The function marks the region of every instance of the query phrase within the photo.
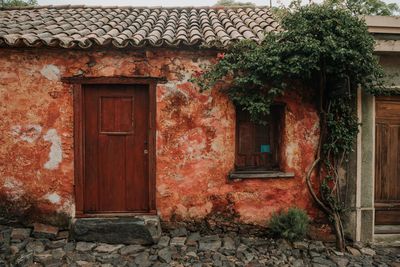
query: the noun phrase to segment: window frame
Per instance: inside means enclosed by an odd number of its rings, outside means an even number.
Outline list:
[[[239,116],[239,112],[244,112],[240,108],[236,108],[235,119],[235,153],[234,172],[241,173],[262,174],[274,172],[280,172],[281,168],[281,152],[282,146],[281,146],[284,129],[284,125],[286,112],[286,105],[280,102],[276,102],[271,105],[271,119],[274,126],[270,129],[270,133],[273,132],[273,137],[269,137],[275,140],[269,141],[271,148],[271,154],[274,154],[271,166],[265,166],[261,167],[253,166],[238,166],[238,158],[240,154],[239,152],[240,140],[239,127],[240,129]],[[272,112],[277,112],[272,110],[275,109],[279,112],[275,117]],[[256,134],[253,132],[253,137],[254,143]],[[261,154],[261,152],[254,152],[254,154]]]

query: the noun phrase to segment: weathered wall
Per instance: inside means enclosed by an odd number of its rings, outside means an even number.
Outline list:
[[[399,70],[400,55],[398,54],[393,53],[389,54],[382,54],[378,55],[379,57],[379,61],[382,66],[384,69],[386,75],[387,75],[386,79],[386,83],[390,86],[399,86],[400,82],[400,68]]]
[[[236,217],[240,222],[264,224],[274,211],[291,206],[306,208],[312,216],[316,213],[305,184],[305,173],[312,161],[319,129],[316,111],[310,93],[291,93],[281,99],[287,106],[282,148],[283,171],[294,172],[296,177],[287,179],[259,179],[235,181],[227,181],[227,174],[233,168],[235,143],[234,139],[235,119],[234,108],[227,97],[215,91],[201,93],[188,81],[194,71],[216,57],[216,52],[182,51],[165,50],[131,51],[16,50],[0,49],[0,193],[3,201],[18,203],[17,212],[32,207],[27,211],[62,214],[73,217],[74,209],[73,184],[73,122],[72,91],[70,86],[61,82],[59,77],[76,75],[95,76],[138,75],[167,77],[168,83],[157,85],[157,209],[163,220],[184,219],[200,219],[213,214]]]

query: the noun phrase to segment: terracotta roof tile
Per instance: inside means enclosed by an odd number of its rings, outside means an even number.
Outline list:
[[[260,42],[266,32],[279,31],[279,25],[272,17],[268,7],[234,7],[230,8],[212,7],[182,7],[178,8],[152,7],[102,7],[70,6],[48,6],[0,10],[0,46],[49,46],[71,48],[75,47],[88,48],[94,45],[101,46],[111,45],[120,48],[126,47],[161,46],[190,46],[225,47],[237,40],[248,39]]]

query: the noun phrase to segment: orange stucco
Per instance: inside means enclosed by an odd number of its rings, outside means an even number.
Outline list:
[[[281,99],[286,105],[282,150],[282,170],[296,173],[294,178],[227,181],[227,174],[233,168],[235,143],[235,112],[232,104],[227,97],[216,90],[200,93],[196,87],[189,82],[192,73],[215,59],[217,51],[169,50],[164,49],[135,51],[106,50],[102,51],[23,49],[0,49],[0,196],[3,203],[13,203],[15,211],[23,213],[30,209],[40,213],[61,214],[66,217],[74,216],[73,116],[72,87],[59,81],[61,77],[77,75],[92,76],[145,76],[166,77],[167,83],[157,85],[156,191],[157,210],[163,220],[186,220],[201,219],[214,213],[232,215],[240,222],[264,224],[274,211],[291,206],[297,206],[307,209],[312,216],[315,212],[305,184],[305,173],[312,161],[319,131],[317,114],[311,96],[304,90],[289,93]]]

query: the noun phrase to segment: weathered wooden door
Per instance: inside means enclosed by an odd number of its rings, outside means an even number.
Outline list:
[[[150,189],[148,164],[149,160],[148,142],[149,138],[149,102],[148,87],[144,85],[99,85],[87,85],[83,87],[84,147],[84,188],[83,203],[84,213],[145,213],[149,211],[149,199]]]
[[[375,223],[378,225],[393,225],[400,224],[400,97],[381,97],[376,99],[376,137],[375,182]]]

